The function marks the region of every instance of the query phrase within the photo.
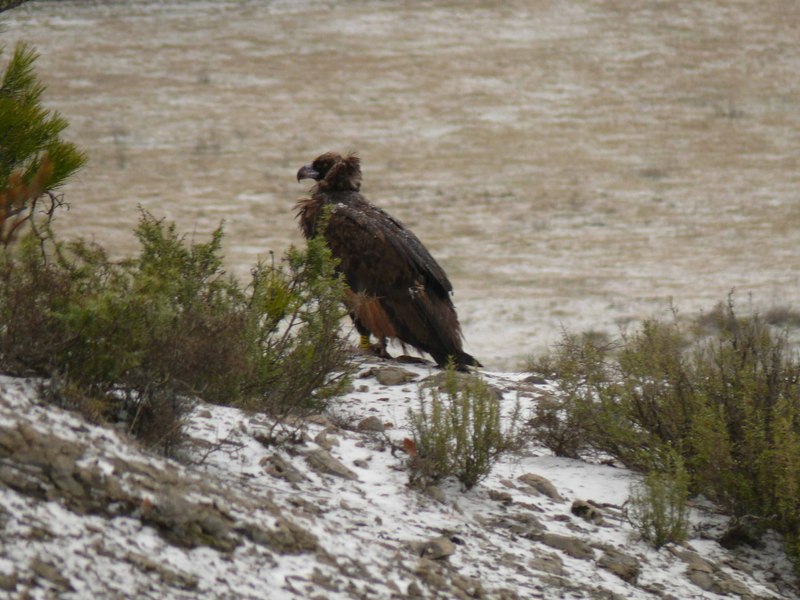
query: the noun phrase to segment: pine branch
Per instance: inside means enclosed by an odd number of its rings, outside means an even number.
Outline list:
[[[28,0],[0,0],[0,12],[14,8],[22,4]]]

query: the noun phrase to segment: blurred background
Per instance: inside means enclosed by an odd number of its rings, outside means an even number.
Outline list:
[[[38,73],[47,85],[46,103],[71,121],[66,136],[89,154],[89,162],[64,190],[72,209],[58,218],[60,235],[93,238],[120,256],[134,251],[138,206],[177,222],[180,229],[202,240],[224,219],[227,269],[243,279],[257,261],[301,241],[292,206],[310,187],[295,181],[296,169],[326,150],[357,150],[362,158],[364,194],[414,230],[451,277],[468,351],[494,370],[519,368],[529,354],[558,341],[563,330],[616,333],[644,318],[669,314],[672,303],[685,315],[712,308],[735,288],[737,305],[776,315],[778,324],[800,326],[800,15],[796,0],[667,2],[636,0],[479,2],[297,1],[35,1],[3,14],[4,63],[15,41],[23,38],[39,50]]]

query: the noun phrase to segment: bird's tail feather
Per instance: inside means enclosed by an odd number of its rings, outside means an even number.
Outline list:
[[[466,367],[482,367],[483,365],[476,359],[471,355],[463,351],[454,357],[456,366],[459,370],[465,370]]]

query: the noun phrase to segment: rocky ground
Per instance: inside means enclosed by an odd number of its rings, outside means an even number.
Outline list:
[[[767,535],[761,548],[725,549],[717,542],[728,520],[700,499],[693,502],[691,540],[655,551],[639,539],[622,514],[635,474],[623,468],[555,457],[532,440],[522,454],[504,459],[486,480],[466,493],[450,481],[423,490],[410,487],[403,439],[408,437],[407,410],[418,406],[420,383],[434,373],[429,366],[362,362],[352,391],[327,414],[315,417],[303,428],[298,443],[277,448],[266,443],[272,425],[264,416],[196,401],[187,422],[187,439],[178,462],[148,454],[122,432],[88,424],[80,416],[42,402],[39,382],[0,376],[0,597],[21,598],[504,598],[799,598],[797,588],[777,538]],[[509,407],[519,399],[525,411],[555,388],[521,374],[483,374]]]

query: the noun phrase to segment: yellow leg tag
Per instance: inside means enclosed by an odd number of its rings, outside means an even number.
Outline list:
[[[361,335],[360,337],[360,341],[359,345],[361,349],[366,350],[370,350],[371,346],[370,343],[370,339],[369,335]]]

